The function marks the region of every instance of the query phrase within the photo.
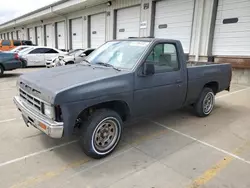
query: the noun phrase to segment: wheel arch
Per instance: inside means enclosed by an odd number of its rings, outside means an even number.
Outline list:
[[[77,119],[84,119],[88,117],[94,111],[98,109],[108,109],[113,110],[118,113],[121,117],[122,120],[125,121],[129,118],[130,114],[130,109],[128,103],[124,102],[126,101],[118,100],[112,100],[114,101],[109,101],[103,102],[89,106],[80,112]]]
[[[206,83],[204,86],[205,89],[206,87],[212,89],[215,95],[219,90],[219,83],[216,81],[213,81]]]

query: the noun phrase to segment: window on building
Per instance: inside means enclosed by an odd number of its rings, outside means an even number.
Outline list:
[[[158,44],[154,47],[152,51],[147,58],[147,63],[153,63],[155,66],[155,73],[167,72],[171,71],[175,71],[179,70],[179,62],[177,56],[176,48],[174,44],[164,43],[160,44]]]
[[[223,20],[223,24],[230,24],[237,23],[238,22],[238,18],[228,18]]]

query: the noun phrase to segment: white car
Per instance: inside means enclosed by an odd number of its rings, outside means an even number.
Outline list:
[[[22,50],[19,54],[20,58],[21,61],[27,65],[25,66],[44,66],[47,59],[51,59],[61,55],[65,55],[66,53],[55,48],[47,47],[36,46],[32,46],[32,47]]]
[[[90,48],[86,48],[88,49],[77,49],[70,52],[64,55],[60,55],[52,59],[47,60],[46,63],[46,67],[49,68],[57,66],[62,66],[72,64],[78,63],[82,62],[85,58],[87,56],[96,49]]]
[[[22,46],[18,46],[14,48],[11,50],[9,51],[11,52],[18,53],[26,49],[31,47],[32,46],[24,45],[20,45]]]

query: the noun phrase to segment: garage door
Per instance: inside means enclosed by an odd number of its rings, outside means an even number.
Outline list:
[[[9,31],[7,34],[9,41],[12,37],[11,36],[11,33]]]
[[[38,27],[36,27],[36,41],[37,45],[42,45],[42,27],[40,26]]]
[[[66,45],[65,40],[65,22],[58,22],[57,25],[57,48],[60,49],[65,49],[65,43]]]
[[[117,19],[116,38],[118,39],[124,39],[130,37],[139,37],[139,33],[140,15],[140,7],[138,6],[134,7],[117,10]]]
[[[34,29],[32,28],[28,28],[28,36],[29,40],[30,40],[35,44],[36,43],[35,38]]]
[[[51,24],[49,24],[45,26],[45,42],[46,46],[50,47],[54,47],[53,44],[54,40],[53,42],[53,29]]]
[[[17,40],[17,36],[16,31],[13,31],[12,34],[12,38],[15,40]]]
[[[18,30],[17,33],[17,39],[22,40],[24,39],[22,35],[22,34],[21,30]]]
[[[71,45],[72,49],[76,49],[83,48],[83,22],[82,18],[78,18],[76,19],[72,19],[71,22]]]
[[[92,48],[96,48],[105,43],[106,29],[106,16],[103,12],[102,14],[93,15],[91,16],[90,25],[90,40],[91,46]]]
[[[215,29],[213,44],[213,55],[236,55],[249,56],[250,54],[250,1],[240,0],[232,0],[228,1],[224,0],[219,0]]]
[[[192,24],[194,5],[194,0],[164,0],[162,1],[156,2],[155,19],[154,33],[155,37],[180,40],[183,46],[184,50],[185,53],[189,53],[190,43],[191,38]]]

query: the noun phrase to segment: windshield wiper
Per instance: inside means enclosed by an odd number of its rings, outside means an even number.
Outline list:
[[[111,64],[107,63],[100,62],[96,63],[95,64],[101,65],[107,67],[111,67],[116,70],[118,71],[122,71],[120,69],[116,67]]]

